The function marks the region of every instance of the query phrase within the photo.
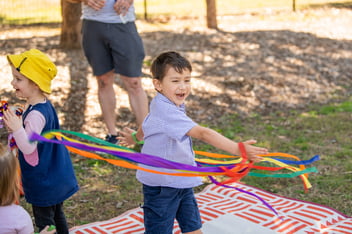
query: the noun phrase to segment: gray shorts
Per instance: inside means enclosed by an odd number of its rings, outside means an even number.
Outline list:
[[[143,44],[142,40],[138,33],[136,26],[134,22],[129,22],[125,24],[117,23],[105,23],[87,20],[83,20],[82,25],[82,45],[86,57],[93,70],[93,74],[96,76],[102,75],[114,69],[114,72],[128,77],[140,77],[143,60],[145,56]]]

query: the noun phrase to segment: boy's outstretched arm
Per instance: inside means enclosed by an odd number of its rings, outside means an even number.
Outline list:
[[[187,135],[200,140],[213,146],[217,148],[225,151],[233,155],[240,155],[241,153],[237,143],[229,139],[217,132],[209,128],[204,127],[197,125],[190,130]],[[262,158],[256,155],[263,154],[267,154],[268,150],[262,147],[252,146],[257,142],[254,140],[249,140],[244,142],[243,141],[247,154],[248,160],[255,162],[259,162]]]

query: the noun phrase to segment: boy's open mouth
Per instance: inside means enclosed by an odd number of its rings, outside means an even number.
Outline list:
[[[181,94],[176,94],[177,97],[182,98],[186,95],[183,93]]]

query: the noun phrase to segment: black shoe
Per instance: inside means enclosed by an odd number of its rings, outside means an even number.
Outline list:
[[[106,134],[105,141],[106,141],[113,144],[118,144],[118,142],[117,135],[113,135],[109,134],[107,136]]]

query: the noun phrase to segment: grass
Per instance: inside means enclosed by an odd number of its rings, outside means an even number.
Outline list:
[[[350,158],[352,155],[352,97],[349,100],[324,106],[313,106],[309,108],[309,111],[303,112],[292,111],[287,114],[281,112],[273,114],[269,116],[259,116],[255,115],[249,118],[241,120],[238,116],[224,116],[221,126],[216,126],[218,131],[227,136],[237,141],[242,141],[253,137],[257,140],[259,145],[269,148],[271,152],[282,152],[292,154],[306,160],[315,155],[320,155],[321,159],[312,165],[318,167],[318,173],[311,173],[309,179],[313,187],[308,193],[304,193],[303,185],[299,178],[287,179],[266,178],[252,177],[248,176],[243,179],[243,182],[263,189],[271,192],[290,197],[322,204],[336,209],[348,215],[352,215],[352,195],[350,192],[352,188],[352,162]],[[203,145],[195,145],[200,150],[215,150],[210,147]]]
[[[61,9],[60,0],[31,0],[27,1],[15,0],[10,1],[0,0],[0,6],[2,10],[0,14],[0,22],[3,24],[25,24],[40,23],[44,22],[46,23],[61,22]]]
[[[235,115],[224,116],[219,126],[209,126],[228,137],[237,141],[242,141],[247,139],[254,138],[258,141],[258,145],[269,148],[271,152],[282,152],[292,154],[306,160],[315,155],[320,155],[321,159],[308,167],[317,167],[318,172],[309,174],[309,180],[313,187],[305,194],[303,184],[298,177],[290,178],[265,178],[248,176],[244,178],[242,182],[282,196],[313,202],[333,208],[347,215],[352,217],[352,163],[350,159],[352,155],[352,97],[347,100],[333,103],[328,105],[308,107],[306,112],[293,111],[273,113],[269,116],[262,116],[255,114],[245,119]],[[138,207],[142,201],[141,185],[136,179],[134,170],[114,166],[105,162],[82,158],[77,155],[72,155],[77,178],[81,187],[80,192],[76,194],[65,202],[67,218],[71,227],[97,221],[106,220],[119,215],[128,210]],[[222,153],[208,145],[195,141],[194,150]],[[210,182],[205,179],[205,184],[196,188],[196,192],[200,191]],[[30,205],[22,199],[21,204],[30,212]]]
[[[61,9],[60,0],[29,0],[25,1],[19,0],[14,0],[10,1],[0,0],[0,6],[2,10],[0,14],[0,22],[3,24],[21,24],[44,23],[56,23],[61,22]],[[147,0],[147,6],[144,5],[144,0],[135,0],[136,13],[139,18],[143,19],[146,12],[148,18],[171,17],[169,16],[182,17],[204,17],[206,12],[205,8],[206,6],[204,0],[194,0],[190,1],[184,0],[170,0],[166,1],[158,0]],[[260,0],[245,1],[239,0],[217,0],[217,14],[220,16],[241,13],[245,11],[264,11],[268,9],[292,9],[293,0],[268,0],[264,1]],[[319,7],[323,6],[334,7],[347,7],[351,8],[352,2],[344,0],[307,0],[303,1],[296,1],[296,8],[297,10],[309,7]]]
[[[299,178],[287,179],[279,179],[248,177],[244,178],[243,182],[274,193],[294,198],[319,203],[333,208],[352,217],[352,163],[350,159],[352,155],[352,98],[322,106],[311,106],[303,112],[293,110],[274,113],[268,116],[263,116],[253,113],[250,117],[243,119],[236,115],[224,115],[220,125],[209,126],[230,138],[239,141],[254,138],[258,141],[258,145],[268,147],[272,152],[277,151],[296,155],[303,159],[307,159],[317,154],[321,155],[321,160],[313,164],[318,168],[318,173],[312,173],[309,178],[313,187],[308,193],[304,193],[302,184]],[[141,186],[135,178],[135,171],[114,166],[104,162],[86,159],[76,155],[72,155],[77,177],[81,186],[80,192],[65,202],[66,213],[70,226],[86,224],[95,221],[104,220],[119,215],[127,210],[138,207],[142,200],[141,191]],[[38,14],[36,9],[32,8],[39,0],[29,0],[25,2],[17,0],[10,1],[11,4],[5,4],[0,0],[0,6],[3,10],[0,14],[0,22],[19,24],[41,21],[50,22],[57,22],[61,21],[59,0],[54,0],[45,5],[45,9],[37,10],[42,15]],[[195,16],[204,15],[205,11],[204,0],[186,1],[182,0],[158,1],[148,0],[148,15],[155,18],[160,15]],[[291,1],[283,0],[254,1],[227,0],[217,0],[219,16],[264,7],[291,8]],[[298,7],[315,6],[350,7],[352,1],[339,1],[307,0],[303,5],[297,0]],[[195,142],[195,150],[219,152],[210,146]],[[144,13],[142,0],[135,0],[138,14],[141,18]],[[30,212],[30,206],[22,199],[21,204]],[[200,191],[205,186],[201,186],[196,191]],[[16,2],[24,2],[16,6]],[[194,9],[194,5],[200,6]]]

